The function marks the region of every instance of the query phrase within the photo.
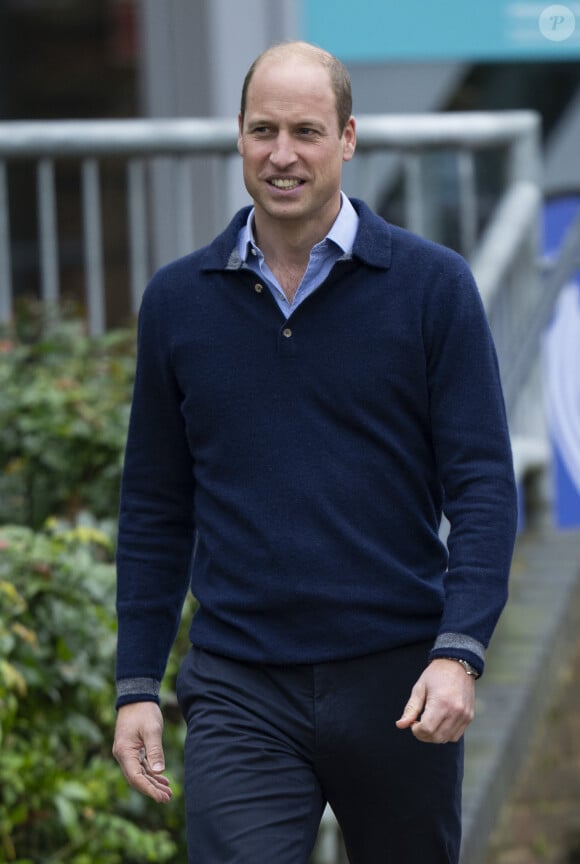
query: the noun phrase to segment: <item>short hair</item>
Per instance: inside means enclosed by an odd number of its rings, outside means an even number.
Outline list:
[[[341,136],[352,114],[352,92],[350,75],[343,63],[330,53],[310,43],[299,41],[290,41],[274,45],[262,52],[254,61],[247,72],[242,86],[240,112],[243,124],[246,109],[247,97],[250,84],[257,68],[264,59],[277,54],[293,54],[305,56],[317,61],[328,71],[331,85],[335,96],[335,101],[339,132]]]

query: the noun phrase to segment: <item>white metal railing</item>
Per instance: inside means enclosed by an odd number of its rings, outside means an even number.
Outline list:
[[[544,292],[538,264],[540,189],[539,117],[531,111],[488,113],[455,113],[420,115],[370,115],[357,118],[357,156],[345,173],[345,191],[362,196],[377,210],[386,185],[400,180],[402,220],[410,230],[429,236],[440,224],[436,198],[447,195],[449,184],[457,188],[449,209],[458,214],[457,247],[470,261],[481,290],[496,341],[514,440],[522,442],[524,453],[545,453],[545,435],[538,367],[538,311]],[[163,207],[163,218],[174,216],[175,249],[167,251],[167,258],[184,253],[210,238],[196,236],[196,216],[209,209],[207,199],[195,190],[193,167],[199,159],[217,159],[219,180],[213,193],[217,225],[221,226],[232,215],[224,186],[232,180],[229,164],[237,161],[237,123],[229,119],[0,122],[0,326],[13,318],[14,241],[11,237],[9,189],[10,173],[17,164],[29,163],[35,170],[36,199],[28,204],[38,223],[38,281],[40,298],[48,310],[58,307],[60,295],[61,249],[59,242],[57,164],[73,161],[79,165],[85,305],[89,331],[98,335],[107,324],[106,287],[108,273],[103,239],[102,162],[113,157],[124,165],[127,236],[126,282],[133,314],[138,308],[143,289],[155,266],[150,251],[156,237],[150,216],[158,210],[150,166],[161,157],[172,167],[163,180],[171,186]],[[482,231],[480,213],[483,190],[478,186],[476,160],[491,149],[502,148],[503,182],[494,214]],[[452,181],[433,190],[432,156],[451,153]],[[522,354],[523,337],[533,331],[535,335]]]
[[[0,124],[0,325],[11,320],[13,310],[11,248],[8,191],[8,173],[11,163],[27,161],[36,162],[36,172],[40,291],[42,301],[49,308],[59,303],[59,253],[55,164],[57,160],[74,160],[80,163],[80,191],[82,202],[82,227],[87,316],[90,332],[101,333],[105,326],[105,269],[102,230],[102,213],[100,179],[100,161],[109,156],[126,161],[126,191],[129,240],[129,277],[133,311],[137,310],[145,283],[150,275],[147,214],[150,205],[146,161],[159,156],[171,157],[175,166],[173,198],[182,234],[182,251],[190,249],[193,242],[193,201],[190,195],[189,172],[189,157],[220,154],[225,157],[235,152],[235,127],[231,121],[207,120],[148,121],[144,120],[103,121],[10,122]]]
[[[171,201],[176,214],[177,238],[175,254],[182,254],[195,246],[194,227],[195,193],[191,180],[192,157],[217,157],[224,163],[236,156],[236,124],[233,120],[215,119],[23,122],[0,123],[0,324],[12,316],[12,275],[8,191],[8,174],[13,162],[34,161],[36,166],[37,201],[30,204],[37,210],[40,290],[43,303],[54,306],[59,296],[59,255],[55,161],[74,160],[80,163],[80,187],[82,199],[83,245],[87,314],[91,332],[101,332],[106,318],[104,282],[106,277],[103,252],[99,165],[106,156],[125,160],[129,248],[128,274],[134,312],[151,268],[148,233],[148,213],[153,209],[147,168],[150,161],[161,156],[170,158],[173,167]],[[406,226],[420,234],[428,233],[425,222],[430,203],[424,187],[423,153],[437,149],[453,149],[457,154],[460,251],[469,256],[477,244],[477,190],[475,184],[474,155],[486,147],[505,145],[507,154],[508,186],[520,180],[538,185],[537,117],[529,112],[508,112],[501,114],[468,114],[363,116],[358,121],[358,152],[355,169],[349,177],[354,192],[365,189],[364,197],[373,199],[381,185],[376,169],[376,154],[399,156],[397,165],[404,174],[404,209]]]

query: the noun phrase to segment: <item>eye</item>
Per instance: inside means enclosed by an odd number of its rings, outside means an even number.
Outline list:
[[[254,136],[260,137],[264,137],[272,133],[272,131],[270,127],[266,125],[261,125],[252,127],[251,132]]]

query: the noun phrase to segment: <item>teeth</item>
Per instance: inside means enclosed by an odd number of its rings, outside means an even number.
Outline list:
[[[295,179],[286,179],[278,178],[271,181],[273,185],[277,188],[285,189],[289,189],[294,188],[300,185],[300,181]]]

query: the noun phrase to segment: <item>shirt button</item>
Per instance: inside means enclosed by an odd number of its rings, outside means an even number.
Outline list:
[[[256,283],[254,286],[254,291],[255,289],[256,293],[261,293],[263,289],[263,285],[260,283]]]
[[[289,338],[292,336],[292,332],[291,328],[284,328],[282,332],[283,336],[287,338]]]

